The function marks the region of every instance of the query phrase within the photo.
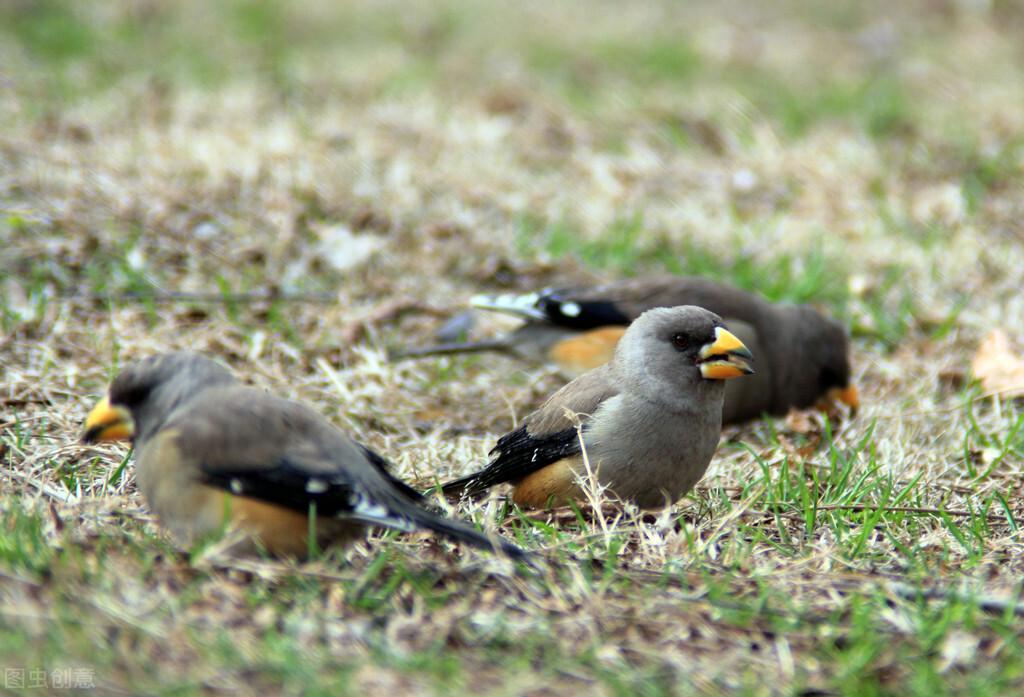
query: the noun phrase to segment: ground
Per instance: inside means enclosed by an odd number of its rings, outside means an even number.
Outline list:
[[[432,3],[226,0],[219,2],[13,0],[0,6],[0,482],[0,653],[6,687],[57,691],[68,685],[115,694],[558,694],[1003,695],[1024,692],[1022,629],[1024,409],[974,384],[968,364],[980,340],[996,327],[1024,341],[1024,42],[1024,9],[1011,0],[878,2]],[[533,549],[546,560],[534,570],[426,535],[372,534],[365,543],[300,564],[262,559],[226,561],[201,548],[180,551],[164,536],[136,490],[127,447],[77,445],[83,416],[126,360],[185,347],[220,357],[245,381],[306,402],[393,460],[399,476],[424,486],[480,466],[494,441],[561,382],[552,370],[493,355],[389,364],[387,349],[424,343],[473,293],[664,272],[711,275],[779,300],[810,302],[848,323],[863,408],[855,418],[827,419],[812,412],[728,429],[705,480],[673,509],[653,516],[609,509],[526,516],[495,496],[448,509]],[[509,324],[483,317],[474,332],[485,336]]]

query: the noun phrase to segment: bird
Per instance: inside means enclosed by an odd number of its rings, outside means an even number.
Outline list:
[[[512,501],[521,507],[542,508],[583,498],[585,489],[580,484],[589,471],[615,496],[647,509],[669,505],[688,492],[706,471],[720,437],[725,380],[754,374],[752,352],[728,329],[720,316],[697,306],[648,309],[631,324],[617,344],[612,361],[584,373],[559,389],[515,430],[499,438],[485,469],[440,486],[445,495],[472,496],[503,482],[513,484]]]
[[[273,556],[306,557],[313,547],[349,543],[364,534],[367,525],[412,532],[423,528],[478,547],[498,550],[518,559],[526,553],[505,540],[492,540],[468,524],[445,518],[423,506],[422,495],[390,474],[385,458],[350,438],[309,406],[242,385],[223,364],[192,351],[158,354],[129,365],[112,381],[107,394],[87,415],[81,441],[133,440],[137,467],[136,481],[148,504],[176,539],[187,545],[232,527],[241,535],[231,552],[242,555],[263,552]]]
[[[861,399],[852,382],[848,335],[842,325],[807,305],[773,303],[760,296],[708,278],[658,275],[616,281],[599,285],[548,289],[521,295],[477,295],[470,301],[474,307],[517,315],[527,320],[520,327],[497,339],[478,342],[448,343],[405,350],[397,355],[402,358],[484,351],[501,351],[531,362],[555,364],[563,374],[571,378],[609,361],[628,324],[648,309],[690,304],[701,306],[723,317],[732,332],[743,341],[758,358],[758,373],[748,379],[730,382],[725,389],[723,424],[742,423],[767,414],[777,416],[825,402],[841,402],[855,412]]]

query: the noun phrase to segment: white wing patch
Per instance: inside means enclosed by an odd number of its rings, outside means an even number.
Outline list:
[[[372,500],[367,496],[354,492],[349,498],[349,502],[352,507],[351,516],[362,519],[366,522],[374,523],[391,528],[406,532],[415,532],[418,528],[414,523],[402,517],[395,515],[385,506]]]
[[[325,493],[328,489],[328,483],[321,479],[315,478],[311,478],[306,482],[305,489],[308,494],[318,494]]]
[[[239,478],[232,478],[229,483],[229,486],[232,493],[236,495],[242,495],[244,491],[244,486],[242,482]]]
[[[581,314],[582,308],[577,302],[564,302],[559,304],[559,307],[562,314],[568,317],[577,317]]]
[[[517,294],[504,294],[495,296],[489,295],[478,295],[473,297],[470,302],[473,307],[509,313],[536,319],[545,319],[545,315],[535,307],[541,295],[537,293]]]

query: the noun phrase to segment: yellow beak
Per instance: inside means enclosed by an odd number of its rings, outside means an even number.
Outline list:
[[[81,442],[88,443],[111,440],[129,440],[134,434],[134,423],[128,410],[123,407],[111,405],[109,397],[105,397],[90,411],[85,422],[85,431],[81,438]]]
[[[699,363],[702,376],[706,379],[716,379],[723,380],[755,373],[750,363],[754,360],[752,354],[740,340],[730,332],[722,327],[717,327],[715,331],[715,341],[704,346],[699,353]]]

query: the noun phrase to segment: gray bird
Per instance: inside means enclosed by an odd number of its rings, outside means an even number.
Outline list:
[[[730,382],[725,388],[723,423],[738,423],[768,414],[783,415],[793,408],[808,408],[823,399],[842,402],[855,410],[859,405],[858,392],[851,382],[848,338],[843,326],[809,306],[772,303],[759,296],[706,278],[667,275],[624,280],[596,286],[545,290],[524,295],[478,296],[471,301],[475,307],[522,316],[526,323],[503,337],[487,341],[445,344],[408,350],[399,356],[412,357],[482,351],[502,351],[532,362],[552,362],[570,378],[610,361],[615,347],[629,323],[650,308],[697,304],[721,316],[732,331],[758,357],[757,374],[750,379]]]
[[[527,417],[519,428],[499,439],[486,469],[442,486],[444,493],[473,495],[502,482],[513,484],[513,501],[524,507],[541,507],[583,497],[580,483],[589,468],[614,495],[647,508],[669,505],[687,492],[703,476],[719,441],[725,380],[753,373],[751,354],[741,341],[727,330],[720,316],[696,306],[650,309],[631,324],[616,347],[613,360],[574,379]]]
[[[163,524],[185,544],[229,527],[242,532],[244,540],[233,550],[242,554],[261,548],[274,555],[306,556],[314,529],[318,544],[346,543],[364,534],[367,524],[409,532],[424,528],[479,547],[498,548],[515,557],[524,553],[506,541],[493,541],[467,524],[447,519],[421,507],[421,495],[388,473],[385,459],[345,435],[309,407],[239,384],[225,366],[195,353],[181,352],[154,356],[129,366],[114,379],[107,396],[88,414],[82,439],[86,442],[128,439],[134,440],[139,488]]]

